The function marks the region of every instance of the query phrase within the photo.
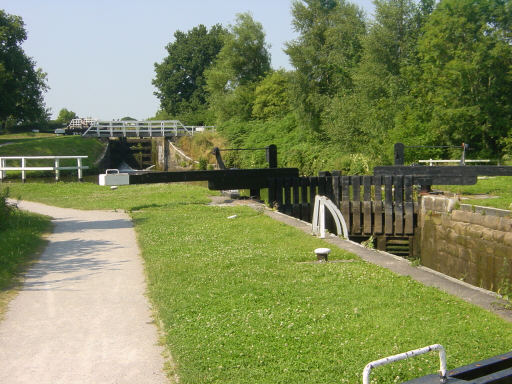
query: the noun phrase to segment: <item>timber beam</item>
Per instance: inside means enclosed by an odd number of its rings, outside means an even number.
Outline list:
[[[199,171],[156,172],[139,172],[130,174],[130,184],[166,183],[173,182],[208,181],[208,186],[210,190],[248,189],[254,190],[267,188],[271,178],[292,177],[298,178],[299,172],[297,168],[261,168],[259,169],[238,169]]]
[[[512,166],[490,166],[486,165],[480,166],[406,166],[397,165],[393,166],[379,166],[374,168],[374,176],[413,176],[413,185],[472,185],[476,184],[478,176],[512,176]]]

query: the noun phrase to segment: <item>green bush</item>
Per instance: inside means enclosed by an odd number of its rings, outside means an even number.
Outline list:
[[[207,159],[202,157],[199,160],[198,169],[201,170],[206,170],[208,165]]]
[[[6,228],[9,221],[9,217],[13,208],[7,203],[7,199],[9,196],[9,188],[5,188],[1,190],[0,191],[0,230]]]

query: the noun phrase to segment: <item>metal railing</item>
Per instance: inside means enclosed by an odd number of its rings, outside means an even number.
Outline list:
[[[427,160],[420,160],[417,162],[421,163],[425,163],[429,165],[429,166],[433,166],[435,164],[441,164],[445,163],[447,164],[451,163],[455,163],[463,165],[467,163],[488,163],[491,161],[488,159],[476,160],[469,160],[465,159],[463,164],[461,164],[461,160],[436,160],[431,159]]]
[[[445,383],[447,374],[446,352],[443,346],[439,344],[435,344],[426,347],[391,356],[378,360],[368,363],[365,367],[363,371],[363,384],[370,384],[370,374],[372,370],[377,367],[413,357],[434,351],[438,351],[440,360],[439,383]]]
[[[198,132],[202,132],[213,129],[213,126],[186,126],[177,120],[164,120],[158,121],[145,120],[141,121],[97,121],[92,123],[82,135],[89,137],[160,137],[179,136],[192,135]]]
[[[87,156],[6,156],[4,157],[0,157],[0,181],[6,178],[6,171],[21,171],[21,178],[24,183],[26,179],[26,171],[54,171],[56,181],[59,181],[60,177],[60,170],[78,170],[78,179],[79,181],[83,180],[83,170],[90,167],[82,165],[82,160],[89,157]],[[53,160],[53,166],[28,166],[27,162],[33,160]],[[60,160],[64,159],[74,159],[78,162],[76,166],[60,166]],[[7,162],[17,162],[17,165],[7,165]]]

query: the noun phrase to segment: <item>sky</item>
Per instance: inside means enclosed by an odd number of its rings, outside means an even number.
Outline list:
[[[50,108],[53,118],[57,117],[59,111],[63,108],[73,111],[81,117],[91,117],[104,120],[118,119],[127,116],[142,120],[154,116],[159,108],[159,99],[154,95],[155,89],[151,83],[155,76],[154,63],[160,63],[167,54],[165,46],[173,41],[174,32],[178,30],[185,32],[200,24],[210,27],[219,23],[226,27],[235,22],[236,13],[250,12],[254,19],[262,24],[270,50],[273,68],[292,69],[287,56],[283,51],[286,42],[294,39],[297,35],[293,32],[290,0],[1,0],[0,9],[23,18],[29,38],[23,43],[23,49],[47,75],[49,90],[45,96],[46,106]],[[370,15],[374,9],[370,0],[352,1],[360,6]]]

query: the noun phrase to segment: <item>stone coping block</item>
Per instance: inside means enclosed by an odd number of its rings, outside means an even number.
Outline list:
[[[461,210],[467,212],[479,213],[479,214],[492,216],[512,218],[512,211],[490,207],[488,207],[466,204],[461,204],[459,208]]]

